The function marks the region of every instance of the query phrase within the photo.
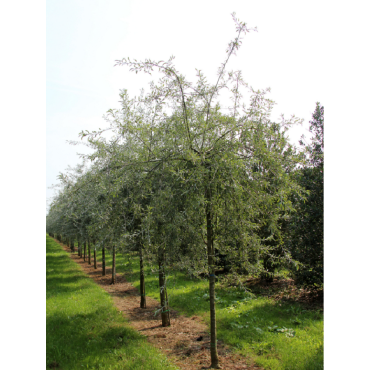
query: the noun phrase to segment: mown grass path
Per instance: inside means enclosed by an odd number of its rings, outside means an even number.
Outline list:
[[[46,257],[47,284],[46,311],[46,334],[47,339],[46,348],[46,368],[65,369],[125,369],[129,370],[142,369],[154,370],[171,369],[177,369],[165,356],[147,342],[144,337],[129,327],[122,315],[114,306],[111,297],[84,274],[80,267],[71,260],[68,255],[57,242],[47,236],[46,243],[47,250]]]

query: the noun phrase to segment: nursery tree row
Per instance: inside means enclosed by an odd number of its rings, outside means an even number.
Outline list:
[[[151,83],[148,92],[132,98],[125,89],[120,92],[120,109],[110,109],[106,116],[107,127],[97,131],[82,131],[80,137],[92,149],[91,154],[83,156],[83,163],[76,168],[60,175],[60,190],[54,199],[47,217],[47,232],[74,249],[77,241],[79,255],[90,262],[93,254],[96,268],[96,250],[113,254],[112,283],[115,283],[115,256],[118,251],[139,254],[141,308],[146,308],[144,264],[155,262],[159,279],[162,321],[163,326],[170,326],[170,314],[166,286],[166,273],[168,266],[196,275],[208,276],[209,284],[211,331],[211,367],[218,368],[215,296],[216,272],[221,269],[238,275],[255,274],[270,280],[276,267],[284,265],[302,272],[302,282],[315,269],[314,284],[320,283],[322,256],[317,253],[322,247],[322,222],[310,222],[321,214],[322,206],[323,146],[307,145],[306,152],[297,150],[288,140],[287,133],[290,126],[301,121],[296,118],[282,118],[277,122],[270,118],[274,102],[267,97],[268,90],[253,90],[244,80],[240,71],[227,70],[229,59],[242,45],[242,36],[252,30],[233,16],[236,27],[236,37],[228,45],[225,59],[219,69],[214,83],[208,82],[202,71],[197,71],[195,83],[190,81],[176,69],[172,57],[167,61],[140,61],[125,59],[117,61],[116,66],[128,66],[132,72],[154,74],[158,79]],[[318,103],[313,121],[323,123],[323,109]],[[316,143],[322,139],[322,131],[317,130]],[[307,223],[311,237],[305,239]],[[306,258],[315,265],[304,264]],[[105,274],[105,257],[103,259],[103,274]]]

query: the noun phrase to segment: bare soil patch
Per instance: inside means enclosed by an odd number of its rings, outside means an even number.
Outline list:
[[[177,366],[181,369],[194,370],[210,368],[210,338],[206,324],[198,316],[188,317],[171,309],[171,326],[165,328],[161,326],[161,320],[160,315],[154,316],[154,311],[160,307],[159,302],[152,298],[146,297],[147,309],[140,309],[140,292],[120,274],[116,274],[116,284],[111,285],[111,268],[106,267],[106,276],[102,276],[101,264],[97,262],[97,268],[89,264],[76,254],[72,254],[68,247],[59,243],[72,259],[82,267],[83,271],[112,296],[115,305],[129,321],[130,326],[145,336],[149,342],[159,349]],[[256,370],[264,370],[253,363],[252,359],[236,354],[225,344],[219,340],[218,349],[220,364],[223,369],[237,370],[241,369]]]

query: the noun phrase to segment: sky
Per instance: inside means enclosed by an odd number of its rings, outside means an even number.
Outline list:
[[[217,3],[208,1],[188,1],[181,6],[174,6],[174,1],[117,1],[75,0],[46,1],[46,194],[49,201],[55,191],[49,187],[58,182],[57,176],[69,166],[74,167],[79,161],[78,153],[87,152],[84,146],[71,146],[67,140],[78,140],[78,133],[85,129],[90,130],[106,126],[103,116],[108,109],[118,108],[119,89],[127,89],[130,95],[137,95],[141,88],[146,88],[151,77],[134,74],[124,67],[114,67],[115,61],[126,57],[139,59],[165,60],[174,55],[176,68],[189,79],[194,80],[196,68],[202,70],[210,81],[215,82],[217,69],[224,60],[227,45],[236,35],[231,13],[236,12],[237,17],[251,28],[257,27],[258,31],[245,34],[241,50],[230,60],[229,68],[242,71],[245,80],[255,89],[271,88],[270,98],[277,103],[273,113],[278,117],[283,112],[288,118],[293,114],[304,119],[305,124],[292,130],[290,136],[295,143],[303,133],[307,134],[308,123],[318,101],[324,104],[323,85],[324,72],[318,55],[323,54],[325,46],[322,37],[327,26],[324,17],[312,3],[286,2],[267,2],[231,1]],[[311,26],[315,18],[315,28]]]

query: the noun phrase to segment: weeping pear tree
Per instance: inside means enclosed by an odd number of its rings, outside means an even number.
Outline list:
[[[82,131],[81,138],[87,136],[89,144],[96,149],[91,159],[101,155],[110,157],[110,170],[119,171],[130,169],[141,170],[145,175],[146,180],[156,177],[157,181],[149,214],[155,215],[151,232],[152,239],[168,240],[169,229],[181,229],[176,219],[168,220],[163,207],[166,197],[161,196],[165,190],[173,200],[186,194],[186,208],[177,212],[184,214],[184,219],[196,229],[205,247],[193,246],[199,259],[206,262],[209,284],[211,332],[211,367],[219,368],[217,348],[215,293],[215,270],[219,254],[227,254],[243,268],[251,268],[251,254],[259,254],[263,248],[268,251],[258,230],[267,226],[271,237],[279,228],[279,219],[291,209],[290,197],[292,193],[300,194],[300,187],[292,181],[286,168],[295,167],[299,159],[285,137],[289,126],[300,121],[293,116],[289,121],[282,117],[280,122],[271,122],[271,113],[274,103],[266,97],[268,90],[255,91],[244,82],[240,71],[226,71],[230,57],[241,47],[242,36],[251,30],[233,14],[237,35],[228,45],[226,58],[218,70],[216,83],[210,85],[201,71],[197,71],[197,81],[193,84],[176,70],[171,56],[168,62],[147,60],[141,62],[127,58],[117,61],[117,66],[127,66],[135,73],[143,72],[151,74],[155,70],[162,74],[157,83],[150,83],[150,92],[131,99],[124,89],[121,94],[121,109],[109,110],[107,119],[114,136],[109,143],[103,140],[100,132]],[[227,113],[223,112],[220,100],[225,93],[232,99]],[[162,241],[156,244],[159,261],[164,261],[163,254],[167,247]],[[250,95],[249,105],[244,103],[242,93],[246,89]],[[167,209],[176,210],[175,202],[166,202]],[[229,228],[234,229],[236,242],[230,238]],[[171,174],[164,187],[163,172]],[[175,236],[171,243],[179,243],[180,238]]]

